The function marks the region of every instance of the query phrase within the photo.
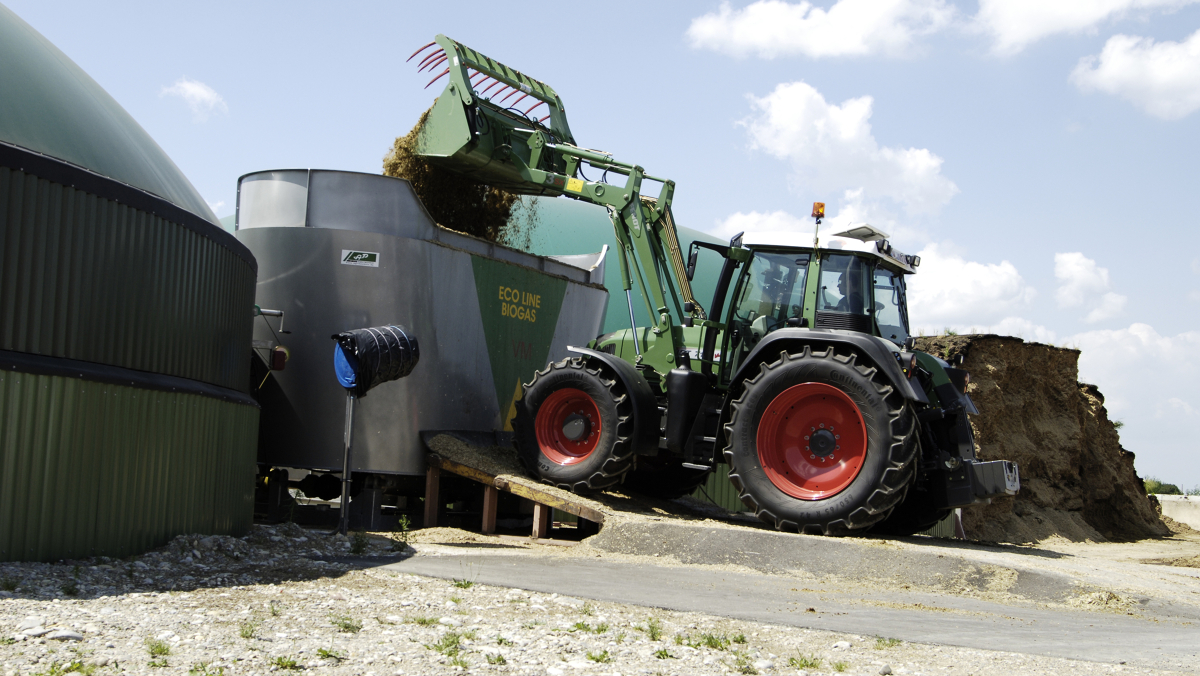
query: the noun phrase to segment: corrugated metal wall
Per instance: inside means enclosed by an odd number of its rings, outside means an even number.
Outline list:
[[[52,560],[100,555],[124,557],[162,544],[178,533],[242,533],[248,529],[252,519],[258,408],[199,395],[153,391],[63,377],[0,372],[0,560]]]
[[[0,349],[68,358],[181,377],[248,392],[252,319],[256,274],[248,262],[217,241],[161,217],[8,167],[0,167]]]
[[[726,463],[717,464],[705,483],[692,494],[694,498],[705,501],[732,512],[742,512],[748,509],[741,501],[736,490],[728,478],[729,467]]]
[[[162,544],[181,532],[241,534],[251,525],[259,410],[248,395],[256,269],[253,257],[222,230],[162,200],[75,167],[8,147],[0,171],[0,349],[6,354],[40,355],[37,363],[16,361],[0,373],[0,560],[46,560],[134,554]],[[49,171],[54,181],[34,174]]]

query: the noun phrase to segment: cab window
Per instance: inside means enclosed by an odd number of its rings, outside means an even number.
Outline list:
[[[903,275],[881,267],[876,267],[874,273],[874,304],[875,319],[881,336],[899,344],[904,342],[909,336],[907,315],[905,303],[905,288]]]
[[[727,354],[736,356],[725,363],[737,363],[769,332],[786,326],[789,319],[802,317],[804,292],[809,258],[809,254],[792,254],[756,252],[742,276],[735,297],[730,326],[726,332]]]
[[[866,301],[870,295],[868,291],[868,264],[857,256],[842,254],[827,254],[822,257],[817,298],[817,312],[834,312],[864,315],[868,313]]]

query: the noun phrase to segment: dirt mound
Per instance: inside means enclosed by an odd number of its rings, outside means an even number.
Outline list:
[[[1079,351],[992,335],[919,337],[918,348],[952,361],[963,355],[963,366],[971,375],[970,395],[982,414],[971,418],[981,460],[1009,459],[1019,463],[1022,487],[1016,498],[996,498],[991,505],[963,508],[963,523],[967,536],[974,539],[1026,543],[1057,535],[1076,541],[1126,541],[1171,534],[1154,509],[1133,466],[1134,454],[1121,447],[1118,433],[1106,413],[1103,396],[1095,386],[1077,382]]]
[[[392,149],[384,158],[382,174],[408,180],[436,223],[450,229],[494,242],[505,243],[505,229],[509,222],[517,196],[483,184],[434,166],[416,153],[417,137],[431,114],[428,109],[408,134],[396,139]]]

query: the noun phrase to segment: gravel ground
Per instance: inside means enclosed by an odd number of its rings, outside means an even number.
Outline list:
[[[474,584],[467,569],[454,583],[362,566],[375,557],[382,562],[408,547],[380,537],[345,540],[290,526],[256,526],[246,538],[181,536],[159,550],[125,560],[95,559],[54,564],[0,563],[0,670],[3,674],[130,673],[249,674],[296,670],[322,674],[436,674],[461,672],[507,674],[826,674],[1163,674],[1172,672],[991,651],[927,645],[757,623],[629,605],[605,603]],[[352,564],[335,560],[353,553],[360,557]]]

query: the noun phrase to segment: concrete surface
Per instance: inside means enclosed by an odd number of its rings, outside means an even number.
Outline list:
[[[1155,495],[1162,507],[1163,515],[1176,521],[1187,525],[1194,529],[1200,530],[1200,496],[1162,495]]]
[[[1128,664],[1200,673],[1200,617],[1190,608],[1180,609],[1148,602],[1133,615],[1042,606],[1028,603],[1011,604],[931,592],[895,590],[866,586],[844,590],[784,575],[727,571],[701,566],[660,566],[641,562],[541,555],[518,551],[503,554],[494,549],[446,547],[385,566],[390,570],[447,579],[468,578],[478,583],[682,611],[700,612],[752,621],[897,638],[908,641],[1017,652],[1092,661]]]

